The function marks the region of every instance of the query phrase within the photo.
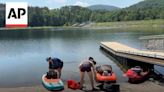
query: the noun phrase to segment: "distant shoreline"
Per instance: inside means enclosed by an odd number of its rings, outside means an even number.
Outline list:
[[[164,19],[159,19],[155,20],[147,20],[131,21],[126,21],[114,22],[110,22],[94,23],[87,24],[83,26],[78,27],[80,26],[47,26],[35,27],[19,28],[8,28],[2,27],[1,26],[0,31],[3,30],[28,30],[33,29],[31,30],[40,29],[54,29],[58,30],[73,29],[94,29],[92,30],[99,29],[136,29],[136,28],[138,29],[149,28],[147,29],[151,28],[149,29],[154,28],[162,28],[163,30],[164,26]]]

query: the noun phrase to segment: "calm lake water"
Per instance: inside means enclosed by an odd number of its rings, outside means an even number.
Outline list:
[[[142,47],[141,41],[138,38],[142,36],[151,35],[164,34],[164,32],[155,30],[151,31],[142,31],[144,30],[136,31],[132,30],[128,31],[116,30],[118,31],[108,30],[64,30],[49,29],[45,30],[20,30],[4,31],[0,31],[0,87],[9,87],[22,86],[26,86],[41,85],[41,79],[42,75],[48,71],[48,64],[45,59],[50,56],[54,57],[58,57],[64,61],[64,68],[62,74],[62,80],[74,79],[79,80],[78,64],[83,60],[88,58],[90,56],[94,57],[98,64],[98,65],[103,64],[108,64],[112,65],[114,72],[116,72],[119,82],[125,82],[125,80],[122,76],[122,72],[118,66],[109,58],[104,55],[99,49],[100,41],[116,41],[130,46],[136,48],[141,49]],[[162,71],[162,68],[157,68],[161,71]]]

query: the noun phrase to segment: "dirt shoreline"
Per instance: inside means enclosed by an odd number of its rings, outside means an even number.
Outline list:
[[[146,81],[146,82],[139,84],[122,83],[118,83],[120,86],[120,92],[162,92],[164,90],[164,86],[160,85],[159,85],[156,83],[150,81]],[[0,88],[0,92],[51,92],[47,90],[41,85],[37,85],[39,86],[28,87],[24,87],[8,88]],[[86,90],[84,91],[78,90],[74,90],[68,89],[66,85],[65,86],[65,90],[61,91],[64,92],[104,92],[102,91],[91,91],[89,87],[91,86],[87,84],[86,86],[87,86]]]

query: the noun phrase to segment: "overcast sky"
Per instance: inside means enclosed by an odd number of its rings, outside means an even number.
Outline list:
[[[87,6],[98,4],[102,4],[116,6],[122,8],[127,7],[134,4],[139,2],[144,0],[0,0],[0,3],[11,2],[28,2],[28,5],[31,6],[42,6],[40,7],[46,6],[52,9],[53,8],[59,8],[66,5],[78,5],[86,7]]]

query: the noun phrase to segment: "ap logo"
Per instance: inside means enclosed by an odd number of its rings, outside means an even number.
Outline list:
[[[28,16],[28,10],[27,12],[28,7],[27,3],[23,2],[7,2],[6,5],[6,27],[27,27],[28,26],[27,22],[28,24],[27,14]]]

